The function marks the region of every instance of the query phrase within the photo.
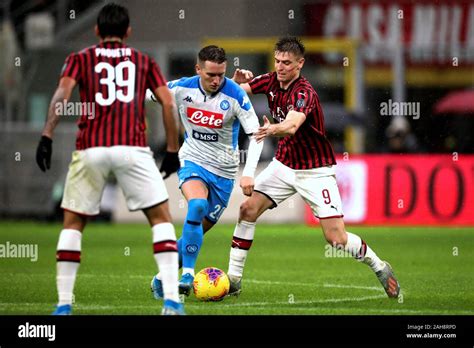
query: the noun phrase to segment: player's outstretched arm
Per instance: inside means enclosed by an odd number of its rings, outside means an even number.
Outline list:
[[[36,151],[36,160],[39,167],[43,172],[50,168],[52,153],[52,142],[54,131],[59,121],[60,116],[57,112],[58,108],[56,106],[60,103],[67,103],[76,84],[74,79],[67,77],[60,78],[59,84],[51,100],[48,111],[48,114],[41,138]]]
[[[179,145],[178,130],[177,121],[178,123],[177,109],[175,100],[167,86],[159,86],[154,92],[155,97],[162,106],[163,110],[163,120],[166,136],[167,146],[165,158],[164,158],[160,168],[160,172],[165,172],[165,179],[178,170],[180,165],[178,155]]]
[[[237,83],[244,89],[246,93],[251,94],[252,94],[252,90],[248,82],[249,82],[253,79],[254,75],[253,74],[250,70],[240,69],[236,69],[232,78],[233,81]]]
[[[271,124],[267,117],[264,115],[264,125],[258,129],[255,135],[257,142],[261,142],[264,138],[269,136],[278,137],[293,136],[306,119],[306,115],[303,113],[294,111],[290,111],[283,122],[276,124]]]
[[[254,176],[257,166],[263,147],[263,142],[258,143],[253,135],[250,136],[250,141],[247,153],[246,163],[240,181],[240,186],[244,195],[251,196],[254,188]]]

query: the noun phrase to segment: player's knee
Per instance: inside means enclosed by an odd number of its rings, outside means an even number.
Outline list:
[[[188,219],[193,221],[197,221],[201,222],[208,210],[208,201],[205,199],[191,199],[188,203]]]
[[[64,216],[63,225],[64,229],[72,229],[77,230],[82,232],[83,231],[85,227],[87,222],[87,218],[86,216],[75,213],[65,210],[64,212]]]
[[[239,215],[240,220],[243,220],[247,221],[252,222],[256,221],[258,213],[258,208],[247,200],[247,201],[243,202],[240,207],[240,217]]]

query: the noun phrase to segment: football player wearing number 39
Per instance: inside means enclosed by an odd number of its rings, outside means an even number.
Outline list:
[[[299,39],[292,37],[281,38],[276,44],[274,57],[275,71],[254,78],[251,71],[237,69],[233,78],[247,93],[258,94],[265,94],[275,123],[271,124],[264,115],[264,124],[255,134],[257,141],[261,141],[267,137],[279,137],[278,147],[274,159],[269,165],[255,180],[255,188],[252,195],[241,205],[239,220],[234,232],[230,256],[228,273],[231,284],[229,295],[238,295],[241,290],[241,282],[245,261],[253,240],[257,218],[267,210],[273,208],[297,192],[310,206],[314,215],[318,217],[326,240],[334,247],[345,250],[358,260],[366,264],[374,271],[389,297],[398,297],[400,287],[389,264],[381,260],[374,252],[360,237],[345,230],[341,201],[336,181],[334,167],[336,163],[332,147],[325,135],[323,112],[316,92],[310,84],[300,73],[304,63],[304,47]]]
[[[151,90],[163,107],[163,121],[166,132],[167,151],[160,170],[165,173],[165,178],[179,169],[177,115],[176,105],[158,66],[153,59],[122,42],[130,35],[130,21],[127,9],[114,3],[103,6],[98,16],[95,31],[100,43],[68,56],[62,71],[58,86],[51,101],[47,119],[37,151],[36,159],[41,170],[50,169],[51,161],[53,132],[60,119],[57,103],[67,103],[75,86],[79,85],[81,102],[91,104],[93,112],[80,115],[76,144],[67,176],[62,204],[64,211],[64,228],[60,234],[57,249],[57,286],[59,301],[54,315],[66,315],[72,313],[73,290],[81,256],[82,233],[87,223],[87,217],[97,215],[99,211],[101,198],[108,175],[113,174],[123,191],[129,210],[143,210],[152,228],[154,254],[157,265],[162,275],[164,299],[162,314],[171,315],[184,314],[183,305],[179,302],[178,283],[178,258],[176,236],[168,205],[168,193],[146,141],[144,102],[147,88]]]
[[[250,140],[246,162],[240,181],[240,186],[244,195],[251,196],[254,184],[253,177],[264,143],[257,143],[254,134],[259,128],[258,119],[246,93],[237,83],[225,77],[227,60],[224,49],[211,45],[200,49],[195,67],[196,75],[190,78],[185,77],[169,83],[169,87],[177,103],[181,120],[185,130],[185,140],[179,152],[181,167],[178,173],[180,189],[188,202],[188,209],[184,224],[182,237],[178,241],[179,256],[183,269],[179,287],[180,293],[187,295],[191,292],[194,276],[195,265],[203,240],[203,234],[215,225],[228,204],[239,166],[238,134],[239,135],[240,124]],[[152,278],[151,286],[156,299],[162,298],[161,273]]]

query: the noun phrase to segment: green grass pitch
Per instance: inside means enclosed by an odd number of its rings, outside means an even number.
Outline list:
[[[227,298],[220,302],[200,302],[192,295],[186,299],[187,314],[249,315],[260,314],[292,314],[299,315],[362,314],[377,315],[474,314],[474,231],[470,228],[438,227],[349,227],[348,230],[358,234],[384,259],[390,261],[401,284],[402,296],[397,300],[387,298],[376,277],[368,267],[346,257],[328,257],[323,236],[319,228],[302,225],[257,225],[255,240],[247,261],[243,283],[243,292],[239,298]],[[90,223],[84,234],[81,266],[76,284],[74,314],[137,314],[152,315],[161,313],[161,303],[153,299],[150,290],[150,281],[157,268],[152,255],[151,232],[147,225]],[[55,270],[55,250],[61,225],[29,222],[1,222],[0,227],[0,244],[38,244],[38,260],[34,262],[25,258],[0,258],[0,314],[51,314],[56,301]],[[212,266],[227,270],[230,241],[234,226],[219,224],[206,235],[196,269]]]

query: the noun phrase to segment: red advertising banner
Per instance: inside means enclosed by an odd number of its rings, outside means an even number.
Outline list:
[[[359,40],[368,50],[366,57],[366,63],[373,64],[382,64],[392,60],[390,48],[402,41],[408,50],[407,59],[409,64],[414,65],[434,64],[439,65],[452,65],[454,57],[460,63],[472,65],[474,61],[474,0],[447,0],[443,1],[431,0],[414,1],[410,0],[379,1],[369,0],[353,1],[347,0],[339,1],[322,1],[305,5],[304,10],[306,17],[306,35],[330,38],[339,37],[349,37]],[[387,50],[379,49],[386,46]]]
[[[419,155],[371,155],[351,156],[350,159],[338,158],[338,163],[336,167],[338,185],[340,190],[346,223],[417,225],[474,225],[474,155]],[[313,217],[309,208],[306,210],[306,221],[311,224],[316,223],[317,219]]]

